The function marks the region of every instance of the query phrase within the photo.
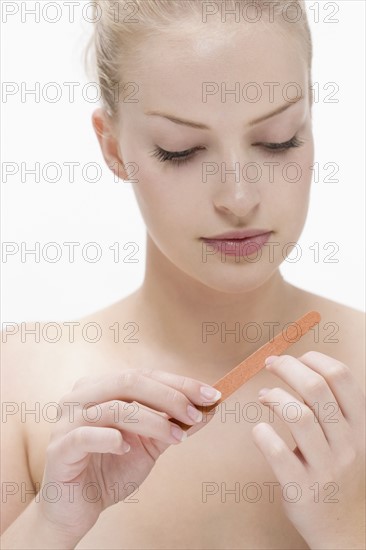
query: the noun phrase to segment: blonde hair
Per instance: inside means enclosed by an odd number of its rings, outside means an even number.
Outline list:
[[[173,42],[172,29],[183,29],[185,33],[196,33],[197,29],[192,20],[192,15],[203,14],[203,8],[225,6],[226,13],[241,8],[240,14],[245,13],[251,8],[261,15],[260,21],[265,24],[276,23],[280,33],[290,32],[295,40],[300,46],[299,50],[306,60],[309,73],[309,88],[311,84],[312,47],[311,35],[303,0],[286,1],[282,0],[270,2],[265,0],[99,0],[94,3],[94,31],[87,46],[84,58],[89,76],[91,65],[94,79],[100,86],[102,106],[111,117],[114,124],[118,124],[118,104],[121,92],[128,83],[127,75],[131,69],[136,70],[143,57],[143,38],[168,34]],[[231,26],[225,25],[225,32],[236,31],[242,27],[237,24]],[[176,35],[177,40],[182,39],[182,32]],[[234,15],[227,15],[228,23]],[[256,22],[255,18],[248,18],[249,22]],[[294,47],[293,41],[288,47]]]

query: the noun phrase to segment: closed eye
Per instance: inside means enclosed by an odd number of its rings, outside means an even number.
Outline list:
[[[195,156],[196,151],[204,149],[204,147],[196,147],[186,150],[173,152],[164,150],[158,146],[154,151],[151,152],[151,156],[155,157],[161,162],[168,162],[174,165],[180,165],[186,163]],[[305,142],[301,140],[296,136],[285,142],[279,143],[264,143],[258,142],[251,145],[256,147],[261,146],[266,150],[272,152],[272,154],[277,154],[285,152],[292,148],[299,147],[305,143]]]
[[[296,134],[289,140],[285,142],[281,143],[255,143],[251,145],[256,146],[262,146],[269,150],[274,151],[283,151],[292,148],[299,147],[304,144],[304,141],[299,139]]]
[[[181,164],[185,162],[192,157],[195,152],[199,150],[203,149],[203,147],[196,147],[186,150],[178,152],[170,152],[158,147],[152,152],[152,156],[156,157],[159,161],[164,162],[169,161],[174,164]]]

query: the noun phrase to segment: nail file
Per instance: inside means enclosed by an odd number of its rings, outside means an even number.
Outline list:
[[[321,317],[317,311],[310,311],[294,322],[288,325],[287,329],[282,331],[235,367],[215,383],[212,386],[221,392],[222,396],[217,402],[201,406],[195,405],[198,410],[207,413],[214,409],[227,398],[261,370],[265,366],[264,362],[267,357],[271,355],[280,355],[292,345],[297,342],[314,326],[319,323]],[[180,426],[183,430],[187,430],[192,427],[192,424],[186,424],[171,417],[169,420]]]

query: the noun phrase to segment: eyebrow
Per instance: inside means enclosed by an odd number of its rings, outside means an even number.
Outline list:
[[[196,129],[205,129],[209,130],[211,128],[204,124],[192,121],[168,114],[161,111],[150,110],[145,112],[146,115],[151,116],[159,116],[167,119],[177,124],[192,127]],[[301,95],[301,96],[295,99],[294,101],[285,103],[273,111],[249,122],[248,126],[253,126],[287,110],[291,106],[295,104],[305,97]]]

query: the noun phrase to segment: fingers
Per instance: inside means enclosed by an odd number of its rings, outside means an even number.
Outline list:
[[[324,378],[331,389],[335,397],[346,420],[353,426],[359,426],[363,421],[364,415],[360,412],[365,410],[365,396],[352,374],[351,369],[341,362],[319,352],[310,351],[298,358],[301,362]]]
[[[281,485],[284,486],[288,483],[291,483],[302,478],[305,472],[305,468],[297,456],[291,451],[287,445],[271,426],[260,421],[252,430],[253,437],[256,444],[263,454]]]
[[[85,385],[74,386],[74,390],[64,398],[82,405],[92,402],[97,403],[107,402],[113,399],[119,399],[125,401],[136,401],[151,408],[165,413],[187,424],[193,425],[202,421],[202,414],[193,404],[204,405],[218,400],[221,394],[214,389],[217,394],[216,400],[200,392],[203,386],[210,389],[210,387],[194,379],[165,372],[164,371],[129,369],[117,374],[105,374],[96,381],[89,383],[85,380]]]
[[[305,460],[311,467],[325,469],[331,459],[331,453],[329,445],[321,428],[312,411],[303,403],[298,400],[281,388],[273,388],[264,395],[259,398],[262,403],[269,406],[275,413],[277,417],[285,421],[301,453]]]
[[[183,393],[194,403],[197,405],[204,406],[216,402],[221,396],[221,392],[220,392],[211,386],[205,383],[192,378],[154,369],[142,369],[142,374],[160,382],[170,386]]]
[[[309,412],[310,420],[316,421],[318,421],[317,426],[321,427],[328,442],[331,447],[336,448],[348,430],[347,422],[343,415],[336,398],[323,375],[310,368],[300,360],[288,355],[282,355],[273,360],[270,364],[266,364],[266,369],[280,377],[300,395],[311,410]],[[294,398],[288,395],[293,402],[300,403]]]
[[[81,426],[69,432],[55,443],[50,444],[47,449],[48,460],[47,461],[51,466],[54,475],[61,481],[65,482],[78,476],[85,468],[89,453],[100,453],[127,454],[131,447],[123,440],[123,436],[118,430],[110,428],[96,428],[89,426]]]
[[[150,437],[168,444],[177,444],[185,439],[187,435],[181,428],[167,419],[162,415],[135,402],[130,403],[116,400],[100,404],[96,403],[85,408],[79,408],[75,413],[72,425],[73,430],[83,426],[98,427],[106,427],[113,428],[134,434]]]

